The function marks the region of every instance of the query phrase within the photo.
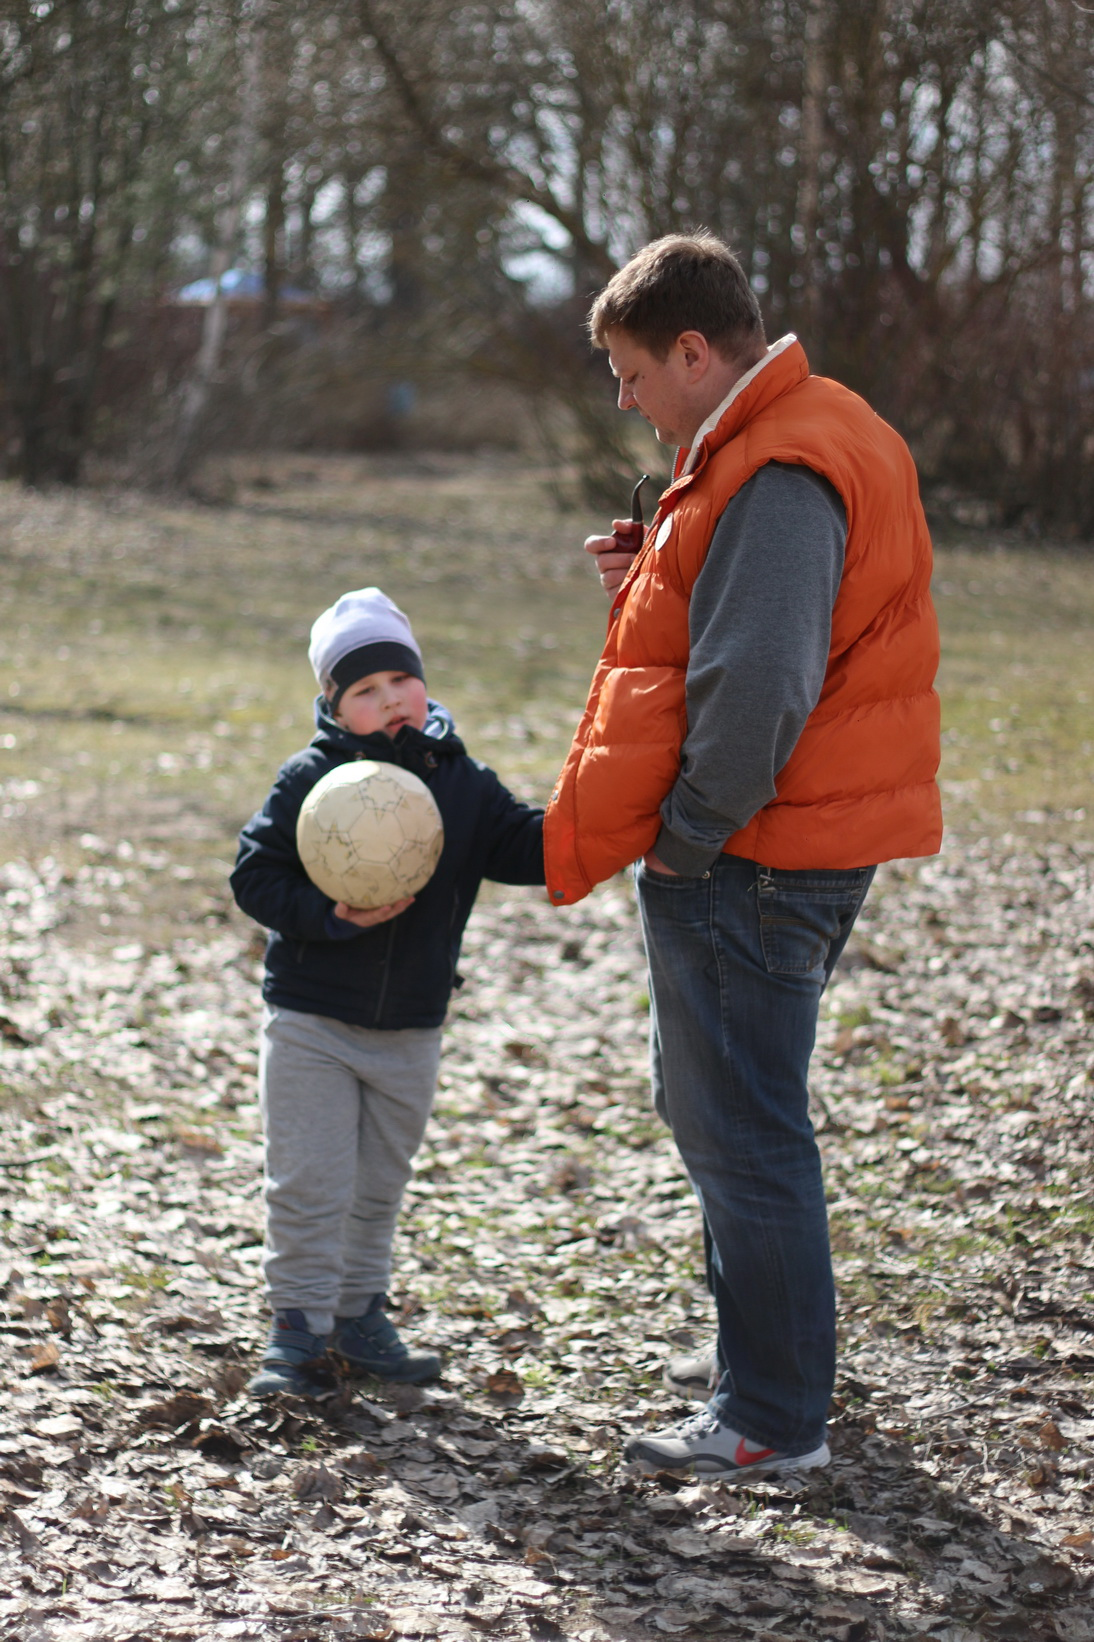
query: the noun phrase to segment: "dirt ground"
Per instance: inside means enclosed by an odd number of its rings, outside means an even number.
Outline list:
[[[444,1353],[444,1382],[422,1392],[358,1384],[321,1411],[288,1399],[259,1405],[241,1391],[261,1341],[259,1147],[253,1091],[257,964],[246,930],[200,926],[166,946],[66,944],[66,920],[76,903],[155,895],[155,869],[99,848],[74,873],[8,867],[3,898],[3,1333],[5,1396],[0,1431],[4,1579],[0,1631],[4,1639],[371,1638],[685,1639],[1094,1638],[1094,1266],[1090,1174],[1091,856],[1071,846],[1032,847],[1015,840],[951,848],[940,861],[885,872],[827,1001],[814,1075],[817,1118],[827,1162],[843,1322],[831,1468],[798,1485],[725,1486],[636,1476],[619,1462],[625,1436],[685,1411],[658,1382],[662,1358],[708,1336],[694,1206],[669,1143],[647,1110],[644,977],[628,886],[619,882],[565,915],[524,891],[482,905],[470,930],[434,1123],[408,1200],[395,1301],[406,1333]]]
[[[249,1401],[243,1390],[262,1344],[260,1147],[254,1089],[260,941],[230,906],[224,880],[235,831],[308,728],[307,622],[341,588],[377,579],[405,603],[426,640],[431,680],[481,753],[524,795],[549,791],[603,623],[584,567],[556,550],[597,522],[552,512],[536,473],[317,459],[245,475],[222,509],[188,509],[131,497],[28,498],[0,486],[4,625],[0,638],[0,1504],[0,1642],[469,1638],[581,1642],[729,1639],[1094,1642],[1093,855],[1086,815],[1094,567],[1076,558],[952,547],[941,556],[947,804],[952,829],[940,859],[884,869],[826,1000],[811,1081],[827,1175],[842,1320],[831,1468],[800,1483],[737,1487],[634,1475],[619,1460],[626,1436],[687,1412],[660,1383],[663,1359],[710,1338],[695,1207],[670,1143],[648,1108],[646,982],[629,883],[618,879],[578,908],[556,913],[534,892],[489,891],[470,924],[432,1123],[400,1229],[394,1306],[406,1335],[444,1355],[444,1381],[420,1393],[360,1382],[323,1407]]]

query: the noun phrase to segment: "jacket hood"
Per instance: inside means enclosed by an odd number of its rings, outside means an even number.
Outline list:
[[[404,725],[393,739],[381,731],[367,736],[356,735],[337,722],[331,713],[325,696],[318,695],[314,705],[317,732],[310,745],[337,750],[351,757],[367,757],[379,762],[404,763],[406,754],[461,755],[467,750],[456,732],[452,715],[442,704],[429,700],[426,724],[422,730]]]

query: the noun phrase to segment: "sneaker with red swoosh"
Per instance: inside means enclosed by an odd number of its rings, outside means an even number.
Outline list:
[[[731,1475],[771,1475],[776,1473],[802,1471],[827,1466],[831,1454],[826,1443],[807,1453],[789,1454],[752,1441],[720,1421],[709,1404],[699,1413],[663,1430],[630,1438],[624,1448],[624,1458],[648,1471],[686,1471],[718,1475],[724,1478]]]

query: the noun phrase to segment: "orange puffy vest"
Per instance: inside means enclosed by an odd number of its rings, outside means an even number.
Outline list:
[[[613,600],[606,642],[585,709],[545,819],[546,877],[555,904],[571,903],[651,849],[661,828],[660,805],[677,778],[686,726],[685,683],[689,652],[689,598],[722,511],[745,482],[768,461],[802,464],[828,478],[844,501],[848,528],[843,576],[833,611],[829,658],[821,695],[776,783],[776,796],[726,841],[724,851],[777,868],[849,868],[937,852],[943,831],[936,775],[940,750],[939,703],[932,685],[939,657],[937,624],[930,596],[931,546],[912,458],[903,441],[861,398],[833,381],[811,375],[801,345],[791,337],[775,345],[705,439],[689,472],[680,461],[626,581]]]

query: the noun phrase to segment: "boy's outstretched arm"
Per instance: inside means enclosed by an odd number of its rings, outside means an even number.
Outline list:
[[[513,884],[543,885],[545,881],[543,854],[543,809],[517,800],[491,772],[487,772],[494,785],[484,805],[484,829],[489,840],[484,872],[485,877],[498,882]]]

